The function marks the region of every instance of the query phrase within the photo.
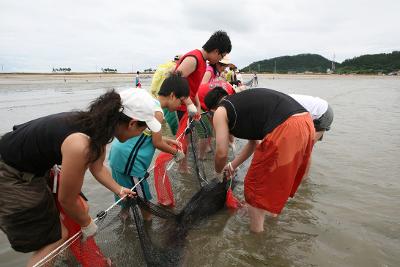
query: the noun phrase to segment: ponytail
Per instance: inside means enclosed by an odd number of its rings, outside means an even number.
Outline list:
[[[88,163],[91,163],[95,161],[101,156],[104,151],[104,146],[112,141],[115,134],[116,127],[120,123],[128,123],[132,119],[122,113],[123,108],[120,96],[114,89],[112,89],[94,100],[89,106],[87,111],[81,111],[73,118],[74,122],[82,131],[90,136],[90,144],[89,146],[90,150],[88,159]]]

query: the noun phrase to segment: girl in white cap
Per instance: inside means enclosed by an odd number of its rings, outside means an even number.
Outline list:
[[[119,94],[112,89],[98,98],[91,103],[87,111],[69,112],[55,114],[39,118],[13,127],[13,131],[6,133],[0,140],[0,227],[6,234],[13,248],[21,252],[35,252],[29,261],[28,266],[33,265],[50,252],[64,242],[67,236],[67,231],[60,219],[59,211],[54,198],[47,184],[49,170],[56,164],[62,166],[62,178],[58,184],[57,201],[67,216],[71,218],[81,226],[82,233],[84,238],[94,235],[98,228],[88,213],[88,209],[82,204],[80,194],[86,170],[90,170],[96,180],[120,197],[133,194],[130,190],[117,184],[104,164],[106,146],[114,137],[123,142],[134,136],[140,135],[147,127],[154,132],[160,131],[161,125],[154,116],[155,111],[152,97],[146,92],[139,92],[135,94],[126,91]]]
[[[113,178],[120,184],[130,189],[143,178],[152,161],[156,149],[173,155],[176,162],[181,160],[186,156],[180,148],[180,144],[176,141],[163,137],[160,132],[154,132],[146,129],[140,136],[134,137],[123,143],[118,140],[113,141],[109,156],[109,161]],[[171,73],[163,82],[158,93],[158,100],[154,99],[153,102],[156,117],[161,123],[164,119],[163,112],[163,107],[172,112],[176,111],[179,106],[189,97],[189,85],[186,79],[179,73]],[[151,200],[152,196],[146,178],[135,189],[139,196],[147,200]],[[151,220],[151,214],[142,209],[142,215],[146,221]],[[121,214],[124,219],[127,215],[127,209],[123,209]],[[138,93],[135,89],[131,94]],[[118,200],[118,195],[115,200]],[[124,206],[123,202],[121,205]]]

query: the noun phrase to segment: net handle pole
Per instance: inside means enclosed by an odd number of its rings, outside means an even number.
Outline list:
[[[51,257],[60,250],[61,250],[61,248],[67,244],[74,242],[77,238],[79,238],[83,231],[79,230],[79,232],[78,232],[62,244],[47,255],[32,267],[38,267],[47,262],[47,261],[53,259],[49,257]],[[121,198],[108,208],[104,211],[101,211],[96,217],[93,221],[96,222],[100,219],[104,217],[107,213],[110,210],[123,200],[125,199],[127,195],[125,195],[125,196]],[[134,192],[133,191],[142,181],[148,177],[148,172],[147,174],[133,186],[130,190],[130,191]],[[150,171],[155,168],[153,166],[149,171]]]
[[[32,266],[34,267],[38,267],[42,266],[48,262],[49,261],[53,259],[60,253],[68,247],[67,245],[74,242],[81,236],[82,232],[80,229],[76,234],[71,237],[66,241],[62,244],[56,248],[47,255],[34,265]]]
[[[106,210],[99,212],[94,220],[95,223],[97,221],[106,215],[106,213],[117,205],[127,197],[127,195],[125,195],[106,209]],[[145,179],[149,177],[149,173],[156,167],[156,165],[155,163],[152,167],[147,170],[145,175],[130,189],[131,192]],[[190,128],[190,126],[189,126],[193,121],[193,119],[190,123],[182,133],[177,137],[176,141],[178,141],[181,137],[182,139],[183,134],[185,134],[186,130]],[[207,113],[208,112],[204,112],[200,114],[202,115]]]
[[[100,212],[97,216],[94,221],[95,222],[100,219],[110,210],[117,205],[127,197],[127,195],[125,195],[117,201],[115,202],[109,207],[104,211]],[[148,177],[148,173],[147,171],[146,175],[139,180],[130,190],[132,192],[142,181]],[[154,166],[148,171],[151,171],[156,166]]]

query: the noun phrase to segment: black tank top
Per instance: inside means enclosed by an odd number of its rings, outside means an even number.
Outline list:
[[[291,116],[298,113],[307,112],[302,106],[289,96],[280,92],[269,89],[261,88],[254,88],[232,95],[228,96],[220,102],[219,106],[222,106],[226,109],[228,118],[228,124],[231,135],[232,134],[236,137],[249,140],[260,140]]]
[[[76,112],[66,112],[47,116],[36,119],[20,125],[14,126],[13,131],[5,134],[0,140],[0,154],[4,162],[13,167],[21,171],[33,173],[37,175],[42,175],[55,164],[61,164],[62,157],[61,152],[61,146],[66,137],[75,132],[82,132],[78,127],[73,125],[71,118]]]

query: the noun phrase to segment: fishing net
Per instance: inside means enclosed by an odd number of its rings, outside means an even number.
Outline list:
[[[115,203],[106,210],[99,213],[95,220],[99,230],[96,235],[83,242],[81,238],[80,226],[69,219],[67,215],[62,215],[64,224],[69,230],[68,241],[49,254],[35,266],[164,266],[181,266],[184,253],[185,241],[189,230],[197,223],[221,210],[225,206],[227,195],[227,190],[231,188],[231,184],[226,181],[219,182],[213,178],[213,168],[205,168],[204,161],[199,159],[199,140],[207,138],[209,133],[200,121],[190,121],[181,130],[182,137],[186,135],[188,142],[181,138],[182,146],[187,149],[188,162],[196,171],[196,175],[201,187],[186,203],[182,199],[178,213],[177,208],[173,209],[147,201],[139,197],[124,200],[123,208]],[[172,156],[166,156],[160,153],[153,168],[149,170],[147,177],[141,179],[153,179],[154,186],[158,201],[164,197],[164,201],[170,201],[175,204],[173,196],[174,186],[169,179],[175,182],[181,178],[174,163]],[[148,222],[143,219],[141,210],[147,211],[154,215],[152,222]]]
[[[214,179],[199,190],[177,214],[169,209],[155,204],[138,197],[126,200],[124,208],[114,205],[98,214],[96,220],[98,231],[95,237],[91,237],[85,242],[81,241],[80,227],[71,220],[71,225],[65,224],[70,231],[70,239],[35,266],[144,266],[180,266],[183,258],[187,233],[194,225],[221,210],[225,205],[227,185],[227,181],[219,182]],[[157,216],[151,223],[145,221],[141,215],[140,208],[144,209]]]
[[[157,200],[159,204],[166,206],[175,206],[175,202],[171,184],[170,179],[168,175],[168,172],[172,166],[173,162],[173,157],[170,153],[161,152],[157,157],[155,163],[156,167],[154,170],[154,184],[157,196]]]
[[[204,165],[205,155],[205,151],[201,152],[201,148],[204,147],[205,142],[208,142],[212,152],[211,139],[211,128],[206,126],[205,120],[208,119],[207,113],[201,113],[201,120],[188,119],[187,113],[185,113],[180,122],[176,139],[182,144],[181,148],[187,156],[182,163],[178,163],[177,165],[181,164],[190,171],[190,170],[194,170],[200,187],[207,183],[207,177],[212,177],[213,174],[211,170],[207,170]],[[171,169],[174,164],[173,157],[170,153],[160,152],[156,159],[154,171],[154,185],[156,190],[157,200],[159,204],[166,206],[175,206],[174,196],[170,178],[172,171]]]
[[[207,182],[207,177],[211,177],[212,173],[207,172],[205,167],[204,162],[207,156],[206,151],[206,147],[212,142],[209,140],[211,133],[207,128],[203,120],[204,120],[203,115],[201,119],[197,121],[195,120],[192,122],[194,126],[188,135],[189,143],[188,151],[187,155],[190,168],[194,170],[199,183],[200,187],[205,185]]]
[[[159,204],[166,206],[175,206],[175,202],[171,184],[169,176],[169,172],[174,164],[172,155],[168,153],[164,152],[160,152],[156,158],[154,170],[154,185],[156,190],[157,200]],[[187,148],[186,136],[189,132],[192,125],[186,123],[187,121],[187,112],[180,121],[176,140],[181,143],[181,148],[186,154]]]

